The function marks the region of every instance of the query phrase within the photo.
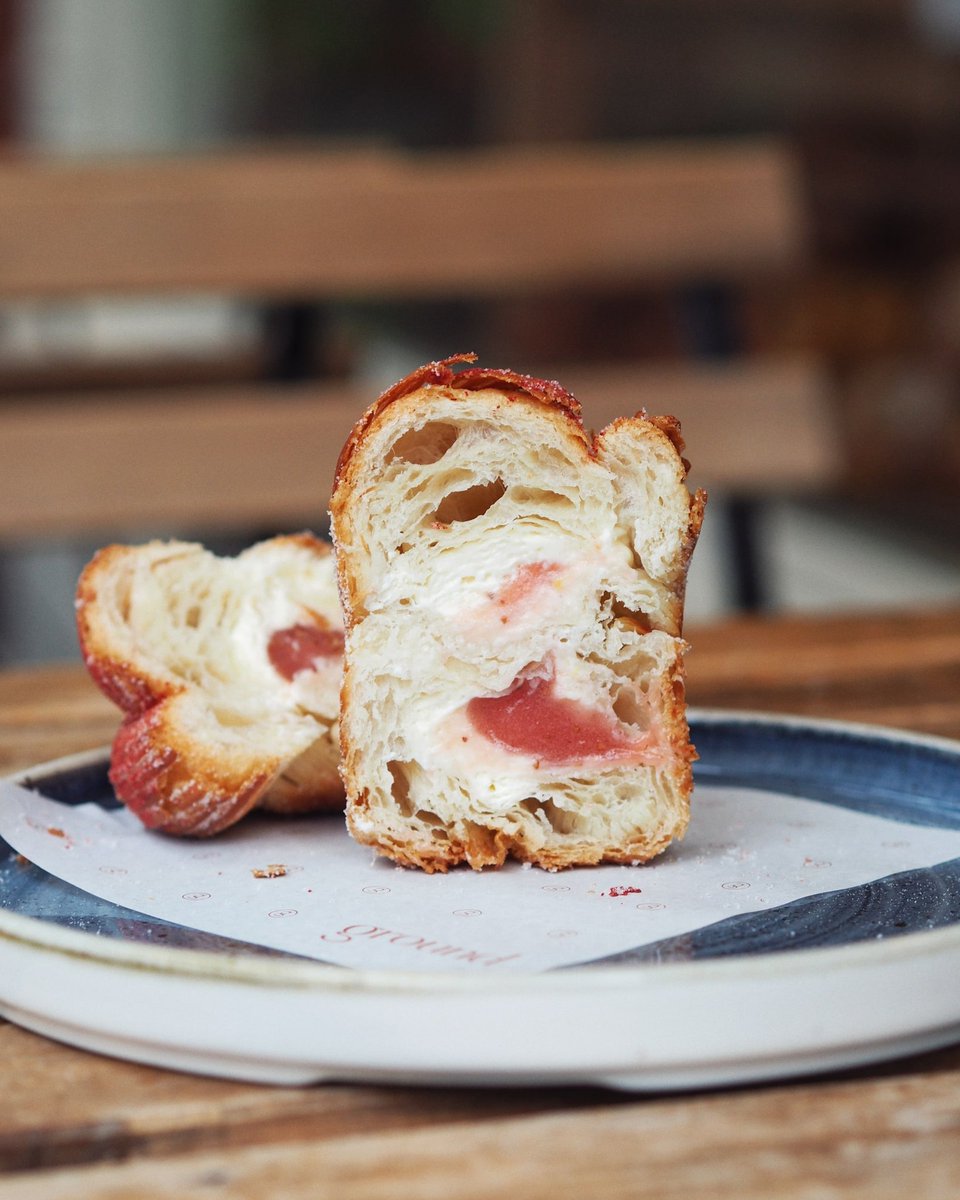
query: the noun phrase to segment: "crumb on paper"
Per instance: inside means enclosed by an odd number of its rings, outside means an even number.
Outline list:
[[[275,878],[287,875],[287,867],[282,864],[270,864],[264,868],[256,868],[251,871],[255,878]]]
[[[613,886],[605,893],[601,893],[609,897],[618,898],[642,893],[642,888],[631,886]]]
[[[60,838],[65,838],[67,833],[61,828],[53,826],[48,826],[46,831],[49,835]]]

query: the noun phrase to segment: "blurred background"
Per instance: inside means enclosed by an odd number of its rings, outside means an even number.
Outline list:
[[[186,536],[228,553],[272,532],[323,525],[334,460],[346,430],[380,388],[424,361],[474,349],[484,364],[555,374],[582,399],[588,424],[644,406],[682,419],[696,482],[710,487],[712,504],[688,588],[688,619],[696,622],[736,611],[859,610],[960,601],[960,0],[264,0],[0,0],[0,665],[75,657],[71,595],[86,558],[105,541]]]

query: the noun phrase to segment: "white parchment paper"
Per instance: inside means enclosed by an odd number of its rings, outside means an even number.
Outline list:
[[[773,907],[801,897],[857,884],[960,856],[960,832],[908,825],[814,801],[744,789],[698,786],[690,833],[662,857],[645,866],[588,868],[554,874],[516,864],[482,874],[463,869],[431,876],[397,867],[350,840],[340,815],[297,819],[255,817],[211,841],[175,840],[148,832],[125,810],[107,812],[95,805],[66,806],[6,782],[0,785],[0,833],[19,853],[52,874],[95,895],[140,912],[202,930],[348,966],[427,970],[541,970],[595,958],[692,930],[733,915]]]

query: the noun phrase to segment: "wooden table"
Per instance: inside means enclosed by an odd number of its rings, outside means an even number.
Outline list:
[[[701,1094],[624,1097],[589,1088],[493,1090],[338,1086],[275,1088],[211,1080],[115,1061],[61,1046],[0,1021],[0,1200],[202,1198],[417,1198],[481,1196],[527,1198],[703,1197],[904,1200],[960,1196],[960,1047],[841,1075]],[[698,706],[789,712],[887,724],[960,738],[960,614],[959,610],[856,618],[737,620],[690,632],[689,697]],[[117,718],[75,666],[0,674],[0,769],[7,770],[109,741]]]

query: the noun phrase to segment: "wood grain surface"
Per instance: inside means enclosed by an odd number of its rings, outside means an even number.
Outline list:
[[[702,279],[792,266],[806,241],[797,163],[789,149],[778,141],[718,139],[704,144],[680,141],[654,146],[490,148],[474,152],[404,153],[379,147],[316,148],[87,162],[21,158],[0,159],[0,295],[21,297],[124,292],[201,291],[306,297],[500,295],[532,284],[611,283],[645,277]]]
[[[431,1200],[435,1197],[700,1197],[802,1200],[951,1200],[960,1194],[960,1047],[844,1074],[701,1094],[626,1096],[585,1088],[496,1090],[337,1086],[277,1088],[199,1078],[109,1059],[56,1044],[9,1024],[0,1024],[0,1200],[204,1198],[331,1197]],[[853,719],[960,738],[960,609],[843,617],[738,619],[690,631],[689,694],[695,705]],[[0,674],[0,768],[7,770],[108,741],[118,719],[77,665],[66,665]]]
[[[120,540],[128,529],[321,528],[339,453],[353,426],[376,394],[352,382],[300,384],[203,385],[85,393],[82,406],[69,394],[6,396],[0,408],[0,537],[20,540],[38,534],[102,533]],[[758,358],[733,363],[608,366],[598,365],[563,371],[548,362],[535,369],[547,379],[559,375],[583,403],[585,424],[596,429],[655,400],[658,412],[678,413],[689,433],[687,451],[694,464],[693,485],[763,493],[823,489],[837,480],[840,466],[824,371],[806,358]]]

